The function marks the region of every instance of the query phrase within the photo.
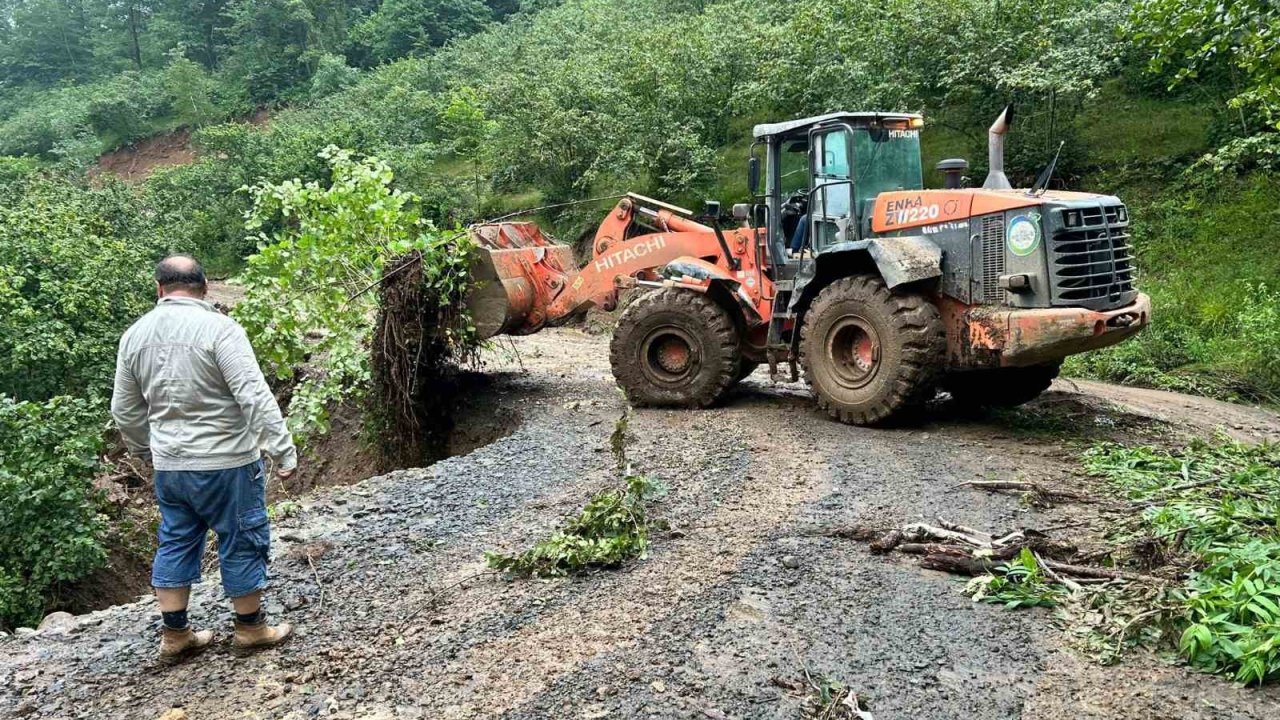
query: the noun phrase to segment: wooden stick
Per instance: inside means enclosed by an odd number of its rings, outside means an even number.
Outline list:
[[[936,521],[941,528],[961,533],[981,539],[989,543],[993,541],[993,536],[988,533],[956,523],[950,522],[940,517],[936,517]]]
[[[1064,586],[1071,592],[1076,592],[1082,589],[1081,585],[1070,579],[1060,575],[1048,565],[1042,557],[1033,551],[1033,556],[1039,565],[1044,570],[1046,576]]]
[[[923,523],[914,523],[903,528],[902,533],[909,537],[929,537],[940,540],[950,540],[960,542],[977,547],[989,547],[990,543],[979,538],[960,532],[936,527]]]
[[[1030,492],[1047,497],[1055,497],[1064,499],[1083,500],[1088,499],[1078,494],[1050,489],[1038,484],[1026,481],[967,481],[953,486],[948,489],[953,489],[966,486],[988,491],[1016,490],[1024,492]]]
[[[1155,576],[1121,570],[1075,565],[1045,559],[1044,566],[1059,572],[1089,578],[1099,578],[1116,579],[1154,584],[1166,584],[1169,580]]]
[[[905,536],[902,530],[892,530],[879,539],[870,543],[870,549],[872,553],[881,554],[889,552],[899,545]]]

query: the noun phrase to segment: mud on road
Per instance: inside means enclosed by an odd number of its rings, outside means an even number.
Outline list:
[[[511,434],[426,469],[396,472],[345,488],[321,488],[303,502],[300,514],[276,523],[270,613],[300,625],[299,636],[279,651],[237,658],[227,644],[229,616],[212,576],[196,589],[192,620],[223,632],[220,645],[181,666],[160,669],[153,661],[160,618],[151,599],[80,617],[72,630],[0,639],[0,714],[44,718],[156,718],[179,704],[193,718],[796,718],[801,700],[782,687],[808,671],[843,681],[866,698],[875,718],[1275,718],[1280,702],[1276,689],[1248,690],[1139,654],[1112,669],[1094,665],[1066,648],[1049,611],[1011,612],[965,599],[954,576],[922,570],[908,559],[871,556],[864,544],[842,538],[840,529],[861,525],[890,526],[936,516],[983,529],[1071,527],[1054,533],[1087,544],[1103,529],[1097,504],[1026,507],[1016,498],[953,487],[969,479],[1020,478],[1089,489],[1075,462],[1081,441],[1101,437],[1159,437],[1212,430],[1195,424],[1205,416],[1243,438],[1275,437],[1280,431],[1276,417],[1207,403],[1203,412],[1172,412],[1160,419],[1162,402],[1209,402],[1148,396],[1134,409],[1114,406],[1089,387],[1064,384],[1023,414],[977,419],[940,416],[920,428],[875,431],[826,422],[801,387],[771,386],[761,374],[747,380],[723,408],[697,412],[638,410],[629,420],[627,454],[634,466],[670,488],[657,511],[673,529],[654,538],[649,556],[618,571],[551,581],[508,581],[483,573],[482,552],[526,547],[618,477],[609,439],[625,406],[607,368],[607,339],[562,329],[504,344],[488,357],[492,381],[477,391],[462,423],[497,418]],[[1123,391],[1106,388],[1110,401],[1124,402]]]

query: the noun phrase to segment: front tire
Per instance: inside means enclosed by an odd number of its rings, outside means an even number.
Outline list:
[[[937,308],[923,295],[890,291],[878,276],[855,276],[835,281],[821,291],[806,314],[801,334],[800,360],[818,403],[830,416],[848,424],[863,425],[882,423],[927,402],[936,390],[936,381],[945,351],[944,328]]]
[[[958,405],[966,407],[1014,407],[1029,402],[1047,390],[1060,371],[1061,362],[1034,366],[980,370],[950,375],[944,378],[942,385]]]
[[[614,377],[630,402],[636,405],[679,407],[707,407],[718,401],[736,380],[742,366],[740,340],[735,324],[726,311],[706,295],[675,288],[665,288],[640,295],[623,313],[615,329],[610,350],[610,358]]]

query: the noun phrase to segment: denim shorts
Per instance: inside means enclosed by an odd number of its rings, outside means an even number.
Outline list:
[[[222,585],[227,597],[236,598],[266,588],[270,533],[266,505],[264,469],[260,460],[238,468],[210,471],[156,471],[154,480],[155,492],[160,509],[159,544],[153,563],[152,585],[157,588],[181,588],[191,586],[201,579],[201,561],[209,528],[216,532]]]

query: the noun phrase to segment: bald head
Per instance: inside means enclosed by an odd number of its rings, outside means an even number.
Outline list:
[[[196,259],[188,255],[171,255],[156,265],[155,278],[161,296],[177,294],[203,298],[207,289],[207,281],[202,267]]]

